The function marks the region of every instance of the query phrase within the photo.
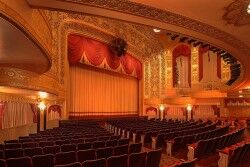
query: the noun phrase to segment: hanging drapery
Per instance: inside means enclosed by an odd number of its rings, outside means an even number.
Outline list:
[[[0,129],[2,129],[2,123],[4,111],[6,104],[7,103],[1,102],[0,103]]]
[[[61,106],[57,105],[51,105],[48,109],[48,120],[54,120],[62,118],[61,117],[62,111],[61,110]]]
[[[179,84],[178,81],[178,76],[186,76],[187,74],[187,78],[188,80],[184,82],[187,82],[189,87],[191,87],[191,50],[189,46],[182,44],[178,46],[177,46],[173,51],[172,70],[173,68],[173,86],[175,87]],[[177,58],[181,56],[182,57],[186,57],[185,60],[185,65],[183,66],[181,66],[180,58],[178,59],[179,61],[177,61]],[[184,70],[181,70],[185,67],[187,63],[187,71],[184,72],[186,73],[183,73]],[[177,63],[178,65],[179,63],[178,67],[177,69]],[[181,71],[183,74],[180,74]],[[178,70],[178,75],[177,73]]]
[[[33,112],[29,103],[22,103],[8,102],[5,107],[4,110],[3,117],[2,128],[8,128],[20,126],[33,123]]]
[[[99,41],[85,37],[72,34],[68,36],[68,59],[70,64],[73,65],[79,63],[85,64],[108,70],[113,71],[124,74],[133,76],[139,78],[137,79],[141,79],[142,75],[142,65],[140,61],[134,57],[129,54],[128,53],[123,56],[119,57],[112,53],[112,51],[110,50],[108,45]]]
[[[199,47],[199,53],[198,51],[199,57],[199,81],[203,80],[204,82],[215,81],[219,78],[220,80],[221,78],[221,60],[220,55],[211,51],[210,52],[208,47],[204,47],[206,48]],[[204,74],[206,74],[205,77],[204,79]]]
[[[74,66],[71,66],[70,69],[70,105],[70,116],[73,117],[96,116],[124,115],[133,115],[138,114],[138,80],[133,77],[125,77],[118,74],[100,70],[95,70],[90,68]]]
[[[37,123],[37,116],[38,108],[36,104],[32,104],[31,102],[30,106],[33,113],[33,123]]]

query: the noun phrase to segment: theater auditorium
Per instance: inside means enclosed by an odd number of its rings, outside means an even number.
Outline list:
[[[0,0],[0,167],[250,167],[250,0],[84,0]]]

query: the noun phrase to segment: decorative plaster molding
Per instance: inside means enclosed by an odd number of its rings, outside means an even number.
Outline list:
[[[229,24],[232,24],[236,26],[242,26],[250,24],[250,14],[247,13],[247,9],[249,4],[249,0],[234,0],[233,2],[228,5],[225,9],[225,13],[222,18]]]
[[[190,18],[177,14],[164,10],[159,9],[145,5],[129,1],[119,0],[108,0],[104,1],[96,0],[56,0],[58,1],[69,2],[78,4],[85,5],[102,8],[130,14],[139,16],[156,20],[163,22],[181,27],[201,33],[224,42],[230,45],[235,48],[240,50],[244,53],[248,54],[250,49],[246,44],[232,35],[212,26]]]

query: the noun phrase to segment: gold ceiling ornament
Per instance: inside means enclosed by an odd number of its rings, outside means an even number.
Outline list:
[[[37,11],[38,10],[33,9],[32,16],[32,21],[28,23],[21,15],[4,3],[5,2],[0,1],[0,14],[4,15],[3,16],[8,18],[12,23],[17,25],[20,30],[25,32],[30,39],[34,40],[37,45],[43,50],[49,59],[51,59],[51,36],[49,36],[50,32],[42,23],[44,22],[41,17]]]
[[[29,71],[13,68],[0,68],[0,79],[1,77],[0,84],[2,86],[8,86],[18,88],[36,90],[44,90],[53,94],[54,94],[61,96],[59,97],[64,96],[63,88],[62,88],[57,81],[52,78],[45,75],[39,75],[35,73]]]
[[[27,103],[31,103],[35,104],[37,101],[37,99],[33,99],[19,95],[10,94],[4,93],[0,93],[0,102],[14,102]]]
[[[50,25],[52,30],[53,38],[53,52],[55,59],[54,65],[60,67],[59,72],[60,83],[64,85],[65,69],[65,61],[67,58],[67,34],[74,33],[96,39],[105,43],[109,44],[114,38],[118,36],[123,38],[127,41],[128,45],[128,52],[132,54],[136,57],[143,62],[147,58],[158,54],[163,50],[162,46],[157,39],[158,39],[151,27],[142,26],[116,20],[105,18],[92,16],[71,12],[64,12],[44,10],[42,12],[44,16]]]
[[[88,1],[90,0],[58,0],[56,1],[69,2],[84,5],[85,5],[112,10],[124,13],[125,12],[129,14],[138,16],[148,18],[159,21],[174,25],[181,27],[198,32],[219,40],[224,42],[228,44],[246,54],[249,54],[250,47],[249,47],[242,41],[238,39],[232,35],[215,27],[212,26],[190,18],[168,11],[156,8],[142,4],[134,2],[121,0],[105,0],[107,1],[94,0]]]
[[[250,4],[250,1],[248,0],[234,0],[233,2],[228,5],[225,9],[225,14],[223,16],[223,20],[225,20],[228,24],[232,24],[236,26],[242,26],[250,24],[250,13],[247,11]]]

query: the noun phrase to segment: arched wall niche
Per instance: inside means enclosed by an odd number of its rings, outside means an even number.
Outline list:
[[[41,90],[50,92],[54,94],[59,94],[62,92],[62,88],[58,81],[59,79],[57,78],[58,74],[55,66],[55,56],[52,52],[53,48],[52,43],[52,34],[51,29],[45,19],[40,10],[30,8],[30,6],[23,0],[12,2],[7,1],[3,0],[4,1],[0,1],[0,15],[12,23],[21,31],[32,41],[45,53],[50,62],[50,67],[45,74],[39,75],[31,71],[24,70],[16,68],[10,67],[0,67],[0,79],[1,77],[0,84],[2,86],[7,86],[19,88],[24,89]]]

